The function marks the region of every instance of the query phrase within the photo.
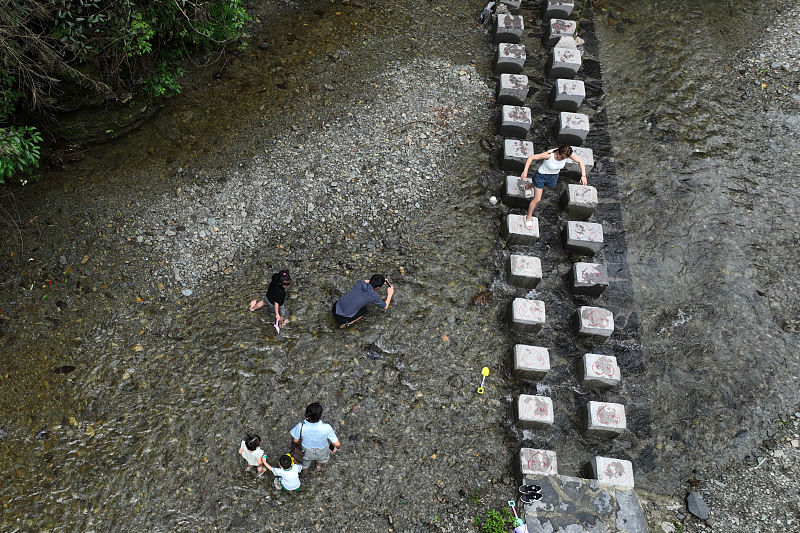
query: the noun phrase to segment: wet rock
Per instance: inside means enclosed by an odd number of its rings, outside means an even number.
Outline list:
[[[0,440],[3,440],[9,436],[9,433],[2,428],[0,428]]]
[[[270,47],[269,43],[267,42],[262,42],[257,46],[262,50],[268,50]]]
[[[689,512],[700,519],[705,520],[709,518],[709,509],[699,492],[695,491],[691,491],[687,497],[687,504]]]
[[[75,366],[69,365],[64,365],[59,367],[55,368],[51,371],[54,374],[66,374],[70,373],[75,370]]]
[[[43,440],[48,439],[49,435],[46,428],[44,428],[37,432],[34,438],[37,440]]]

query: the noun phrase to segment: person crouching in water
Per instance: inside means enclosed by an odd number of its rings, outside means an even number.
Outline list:
[[[281,467],[273,467],[264,461],[265,466],[275,475],[274,482],[275,488],[279,490],[294,491],[299,491],[301,483],[299,477],[299,475],[303,467],[294,463],[293,458],[287,454],[279,456],[278,462]]]
[[[352,289],[338,299],[334,304],[332,310],[334,316],[341,329],[350,326],[365,316],[367,312],[367,304],[373,304],[384,310],[388,309],[394,293],[394,288],[382,274],[375,274],[368,280],[361,279],[356,282]],[[386,301],[381,298],[378,292],[384,285],[388,285]]]
[[[268,290],[263,298],[258,300],[252,300],[250,304],[250,311],[255,311],[261,308],[268,304],[274,309],[277,325],[282,327],[290,322],[286,317],[286,310],[284,304],[286,296],[286,289],[291,285],[292,281],[288,271],[284,270],[273,274]]]
[[[533,229],[532,215],[536,207],[541,200],[544,186],[554,188],[557,184],[560,172],[566,164],[568,158],[580,165],[581,175],[581,185],[587,185],[586,171],[584,163],[573,151],[571,146],[563,145],[555,149],[529,156],[520,177],[524,180],[533,161],[542,160],[541,164],[537,170],[531,184],[526,184],[526,197],[530,197],[529,189],[533,189],[533,197],[529,205],[525,221],[526,228]]]

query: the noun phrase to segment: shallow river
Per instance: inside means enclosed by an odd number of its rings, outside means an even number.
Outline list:
[[[509,378],[504,306],[513,291],[502,283],[501,212],[485,203],[498,175],[483,148],[495,142],[490,75],[492,47],[473,20],[482,5],[448,1],[427,5],[398,1],[388,5],[352,2],[264,8],[244,57],[233,59],[217,81],[206,73],[136,133],[90,151],[85,159],[44,176],[41,183],[4,200],[2,297],[0,301],[0,469],[3,531],[195,531],[226,530],[299,531],[468,530],[473,515],[503,504],[514,491],[512,466],[520,434],[507,424],[519,385]],[[775,160],[774,153],[797,154],[797,102],[779,109],[758,99],[756,74],[730,68],[736,52],[758,34],[760,23],[741,28],[751,2],[707,2],[686,12],[686,1],[599,5],[594,16],[617,171],[643,356],[636,378],[624,390],[649,406],[635,418],[637,438],[610,444],[583,441],[572,417],[562,418],[564,428],[543,438],[558,450],[560,472],[576,476],[591,452],[619,452],[634,461],[640,487],[670,493],[710,461],[751,455],[779,413],[794,409],[798,402],[797,224],[799,201],[789,176],[791,157]],[[382,91],[381,71],[423,57],[449,70],[475,72],[474,99],[486,102],[462,121],[461,144],[439,154],[435,193],[417,191],[418,206],[402,216],[375,215],[348,240],[312,225],[300,188],[285,207],[300,229],[259,227],[257,243],[243,243],[228,263],[181,271],[184,284],[161,279],[182,255],[158,244],[140,247],[135,228],[184,224],[167,204],[188,201],[178,189],[224,191],[224,174],[247,180],[293,128],[313,134],[363,108],[372,88]],[[244,470],[235,450],[246,431],[259,431],[271,460],[286,450],[287,432],[313,400],[320,400],[345,447],[322,472],[304,480],[303,493],[288,498]],[[381,270],[397,281],[398,295],[386,316],[374,314],[351,332],[338,331],[326,315],[331,301],[357,277]],[[298,280],[288,302],[295,321],[276,338],[267,317],[245,311],[272,271],[286,265]],[[196,204],[224,208],[225,195],[197,193]],[[486,307],[473,307],[469,297],[488,287],[496,292]],[[483,365],[492,369],[484,397],[475,394]],[[355,151],[352,157],[374,169],[387,162]],[[367,176],[353,178],[359,187],[376,187]],[[193,294],[185,298],[180,291],[190,278]],[[307,173],[305,166],[288,164],[292,172]],[[568,387],[553,394],[573,397]],[[443,96],[437,110],[453,103]]]

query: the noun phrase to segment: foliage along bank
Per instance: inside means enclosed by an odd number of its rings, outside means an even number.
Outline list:
[[[243,36],[248,16],[241,0],[0,0],[0,184],[13,180],[26,181],[38,165],[41,134],[31,123],[46,122],[63,103],[59,99],[66,87],[79,87],[82,91],[109,101],[126,102],[134,94],[156,98],[180,93],[181,64],[190,54],[220,50],[234,43],[244,48]]]

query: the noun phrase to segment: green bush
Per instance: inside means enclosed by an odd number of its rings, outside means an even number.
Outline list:
[[[19,178],[24,185],[32,174],[32,167],[38,167],[40,155],[39,143],[42,139],[40,134],[35,127],[27,126],[13,126],[0,128],[0,184],[5,184],[7,180],[15,176]]]
[[[508,529],[513,527],[514,519],[507,507],[503,507],[500,512],[493,510],[487,510],[486,517],[480,525],[480,529],[481,533],[507,533]],[[479,519],[477,519],[475,524],[479,523]]]

